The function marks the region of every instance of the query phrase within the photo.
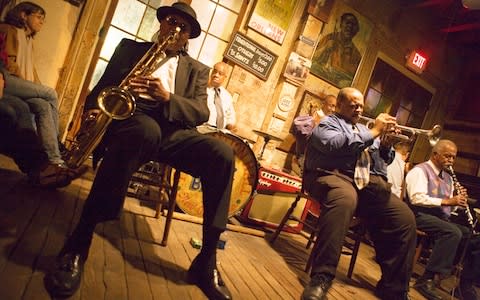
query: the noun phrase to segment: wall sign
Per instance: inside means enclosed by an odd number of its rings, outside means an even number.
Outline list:
[[[245,36],[237,32],[234,36],[229,46],[226,51],[225,56],[227,58],[264,80],[266,80],[268,77],[278,56],[267,50]]]
[[[417,51],[412,51],[408,57],[407,59],[406,66],[413,71],[418,74],[421,74],[425,69],[427,65],[428,60],[426,56],[423,54]]]

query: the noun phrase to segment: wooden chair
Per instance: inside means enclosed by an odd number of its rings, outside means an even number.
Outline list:
[[[178,185],[181,173],[178,169],[173,172],[172,167],[166,164],[155,162],[152,161],[142,166],[132,177],[127,194],[129,196],[134,197],[142,201],[147,201],[154,202],[156,206],[155,218],[159,218],[161,214],[165,216],[165,210],[166,212],[166,217],[164,231],[161,245],[166,246],[176,204],[176,197],[178,189]],[[172,182],[172,172],[174,173]]]
[[[413,261],[414,264],[418,262],[422,252],[424,249],[428,237],[426,233],[418,229],[416,230],[417,236],[417,244],[414,256],[414,260]]]
[[[270,241],[273,244],[285,226],[288,226],[287,221],[292,220],[299,222],[311,230],[311,233],[307,240],[306,248],[309,249],[312,243],[314,246],[306,263],[305,272],[309,272],[312,266],[314,254],[318,245],[316,237],[319,215],[316,216],[316,221],[312,224],[306,222],[296,217],[292,214],[296,207],[299,201],[303,198],[307,199],[307,201],[314,201],[303,189],[297,193],[296,197],[282,219],[271,238]],[[341,253],[351,255],[351,258],[347,274],[348,277],[351,278],[358,253],[361,241],[363,239],[365,231],[362,223],[358,217],[354,217],[350,225],[351,230],[348,232],[347,237],[354,241],[351,243],[346,241],[345,246],[349,249],[348,253],[344,251]],[[313,215],[315,215],[314,211]]]

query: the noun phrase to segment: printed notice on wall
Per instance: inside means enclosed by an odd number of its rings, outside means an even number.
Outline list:
[[[260,78],[266,80],[278,56],[276,55],[257,44],[245,36],[237,32],[234,36],[229,46],[226,51],[225,56],[227,58],[238,64],[247,70],[251,72]]]

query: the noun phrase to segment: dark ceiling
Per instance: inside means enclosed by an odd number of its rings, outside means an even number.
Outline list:
[[[445,35],[446,40],[451,47],[462,48],[468,51],[478,51],[480,54],[480,8],[480,0],[418,0],[414,1],[408,1],[408,5],[417,10],[421,10],[432,18],[432,29]],[[470,8],[466,7],[464,4],[470,4]]]

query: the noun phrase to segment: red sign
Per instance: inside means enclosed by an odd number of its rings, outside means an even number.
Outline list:
[[[419,74],[421,74],[425,69],[427,65],[428,60],[426,56],[416,51],[412,51],[408,57],[406,64],[407,67],[413,71]]]

